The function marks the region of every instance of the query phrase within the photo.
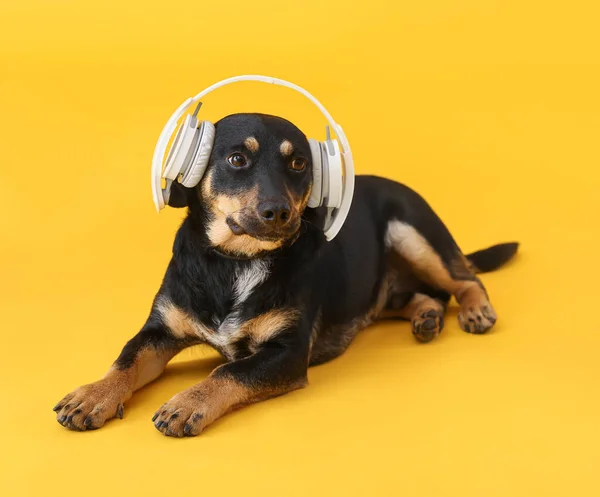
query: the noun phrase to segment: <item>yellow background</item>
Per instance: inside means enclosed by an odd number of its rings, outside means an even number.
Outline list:
[[[1,388],[0,495],[104,495],[461,496],[599,496],[600,334],[598,312],[598,215],[600,211],[600,65],[597,2],[451,0],[346,2],[338,0],[172,1],[3,1],[0,10],[0,236]],[[311,370],[307,389],[239,411],[219,421],[198,438],[178,440],[162,437],[149,422],[155,409],[175,393],[204,378],[219,360],[205,349],[184,352],[164,376],[127,403],[124,419],[92,433],[71,433],[58,425],[51,408],[65,393],[102,375],[130,336],[141,326],[160,282],[183,211],[172,209],[156,215],[150,195],[150,162],[156,138],[170,113],[188,96],[222,78],[242,73],[264,73],[294,81],[315,93],[344,126],[353,147],[358,173],[377,173],[405,182],[423,194],[446,222],[466,252],[513,238],[523,243],[520,256],[504,270],[483,277],[500,318],[493,334],[475,337],[460,331],[452,308],[443,336],[429,345],[416,344],[406,323],[380,324],[363,333],[341,359]],[[323,137],[323,119],[303,98],[284,89],[249,84],[226,88],[206,99],[202,117],[215,120],[230,112],[261,111],[287,116],[316,138]]]

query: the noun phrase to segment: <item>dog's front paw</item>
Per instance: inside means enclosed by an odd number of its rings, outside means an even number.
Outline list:
[[[474,305],[463,305],[458,315],[459,326],[466,332],[477,334],[481,334],[486,332],[493,327],[497,319],[497,315],[488,300]]]
[[[157,410],[152,419],[156,428],[165,435],[174,437],[193,436],[199,435],[202,430],[209,424],[207,406],[202,397],[204,397],[193,387],[177,394]]]
[[[62,426],[77,431],[92,430],[102,427],[107,420],[116,417],[123,418],[123,403],[127,398],[115,384],[106,378],[94,383],[82,386],[66,396],[52,409],[57,412],[57,420]]]

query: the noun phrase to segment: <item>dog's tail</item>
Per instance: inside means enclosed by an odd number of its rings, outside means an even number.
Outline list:
[[[476,273],[484,273],[496,270],[509,261],[517,252],[519,245],[517,242],[509,242],[495,245],[485,249],[477,251],[466,256],[467,260],[471,263],[473,271]]]

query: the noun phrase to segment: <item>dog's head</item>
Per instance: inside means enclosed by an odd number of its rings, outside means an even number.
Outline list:
[[[219,250],[233,255],[252,256],[279,248],[287,241],[295,237],[301,225],[301,218],[309,198],[312,182],[312,161],[310,148],[306,137],[296,126],[282,118],[259,114],[234,114],[217,122],[214,144],[208,167],[203,178],[195,191],[203,210],[208,213],[206,231],[210,243]]]

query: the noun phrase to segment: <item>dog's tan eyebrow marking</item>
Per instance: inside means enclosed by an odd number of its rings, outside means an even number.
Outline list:
[[[256,138],[252,136],[250,136],[244,140],[244,144],[247,149],[254,153],[258,151],[259,149],[259,144]]]
[[[280,145],[280,151],[282,155],[286,156],[290,156],[292,153],[294,149],[292,143],[288,140],[284,140]]]

